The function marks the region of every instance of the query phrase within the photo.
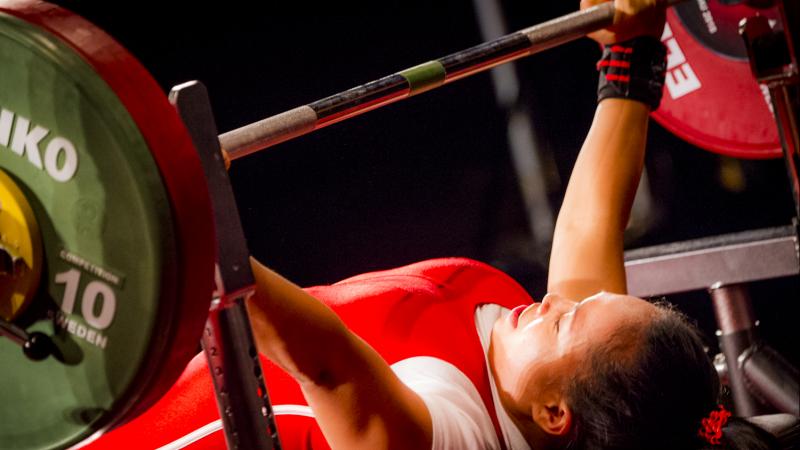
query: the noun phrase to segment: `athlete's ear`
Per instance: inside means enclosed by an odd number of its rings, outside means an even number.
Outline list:
[[[572,418],[571,409],[562,398],[556,398],[540,403],[532,405],[532,417],[539,427],[547,433],[554,436],[564,436],[571,430],[572,422]]]

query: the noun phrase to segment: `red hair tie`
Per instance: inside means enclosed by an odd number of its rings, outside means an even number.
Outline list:
[[[703,438],[711,445],[719,445],[722,434],[722,429],[728,421],[728,418],[732,416],[731,412],[727,411],[722,405],[718,405],[719,410],[711,411],[709,417],[703,418],[701,421],[701,427],[698,433]]]

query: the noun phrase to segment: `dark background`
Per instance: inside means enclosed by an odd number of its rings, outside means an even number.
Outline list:
[[[256,257],[301,285],[328,283],[355,274],[441,256],[467,256],[488,262],[511,273],[537,297],[544,295],[545,250],[533,248],[505,137],[505,113],[496,105],[489,74],[479,75],[314,133],[235,162],[230,173],[250,248]],[[164,89],[195,78],[207,84],[220,133],[482,42],[471,1],[411,1],[357,2],[306,3],[252,2],[174,3],[58,2],[98,24],[138,57]],[[691,146],[652,123],[647,168],[656,208],[647,224],[628,237],[628,248],[790,223],[793,208],[782,160],[750,161],[728,159]],[[543,151],[553,155],[550,201],[557,209],[567,178],[595,108],[597,45],[585,39],[525,59],[517,64],[524,100],[531,112]],[[764,336],[794,362],[800,361],[800,353],[794,344],[800,288],[797,277],[752,284],[752,289]],[[577,2],[504,1],[509,30],[516,30],[577,9]],[[705,291],[669,297],[699,322],[714,347],[712,309]],[[739,174],[741,183],[721,183],[721,173]]]

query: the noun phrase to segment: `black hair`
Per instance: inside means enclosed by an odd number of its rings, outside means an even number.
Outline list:
[[[703,346],[699,330],[683,315],[665,303],[658,303],[659,310],[652,321],[627,324],[616,331],[609,340],[593,347],[583,370],[570,380],[566,388],[567,401],[572,410],[573,424],[567,448],[588,450],[611,449],[620,450],[657,449],[738,449],[757,450],[774,448],[774,439],[765,431],[739,418],[731,417],[724,428],[719,445],[712,446],[698,434],[702,420],[717,408],[720,391],[719,377]]]

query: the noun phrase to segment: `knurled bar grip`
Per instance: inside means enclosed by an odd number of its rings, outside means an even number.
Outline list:
[[[221,146],[232,160],[242,157],[340,121],[389,104],[505,63],[572,41],[589,33],[610,26],[613,22],[615,11],[612,1],[568,14],[441,58],[424,63],[309,104],[299,107],[228,132],[219,136]],[[667,0],[666,4],[671,5],[683,0]]]

